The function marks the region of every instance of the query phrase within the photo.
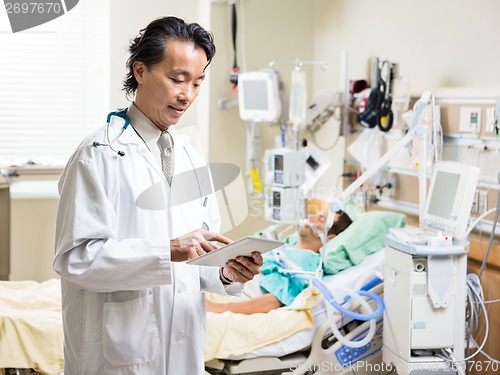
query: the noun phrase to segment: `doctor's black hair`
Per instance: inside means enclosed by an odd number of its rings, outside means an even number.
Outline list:
[[[212,34],[196,23],[187,23],[179,18],[170,16],[153,20],[146,28],[142,29],[138,36],[131,41],[129,48],[130,55],[126,64],[128,71],[123,82],[123,89],[127,96],[134,94],[138,87],[138,83],[134,75],[133,68],[134,62],[138,61],[143,62],[147,69],[151,69],[153,65],[161,62],[168,52],[166,48],[166,43],[169,38],[174,39],[179,41],[192,42],[195,46],[204,50],[208,61],[207,67],[215,54],[215,47]]]

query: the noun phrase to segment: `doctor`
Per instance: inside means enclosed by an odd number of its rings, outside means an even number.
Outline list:
[[[165,17],[151,22],[131,43],[124,89],[127,95],[135,94],[135,100],[125,113],[131,124],[124,131],[125,119],[113,116],[109,125],[86,138],[73,154],[64,170],[59,183],[60,200],[56,226],[56,252],[54,268],[61,278],[62,290],[65,365],[65,375],[82,374],[155,374],[203,374],[203,354],[206,332],[202,291],[236,294],[241,290],[241,284],[253,278],[262,263],[262,256],[256,251],[251,258],[242,257],[229,261],[222,269],[187,265],[185,261],[199,256],[216,248],[210,241],[231,242],[217,233],[220,221],[214,194],[201,188],[207,179],[196,173],[206,165],[198,153],[173,128],[198,95],[207,67],[215,53],[212,35],[197,24],[187,24],[176,17]],[[171,181],[163,170],[158,139],[167,129],[173,141],[174,172]],[[191,181],[197,181],[199,190],[186,185],[185,175],[192,175]],[[185,190],[199,192],[199,196],[185,198]]]

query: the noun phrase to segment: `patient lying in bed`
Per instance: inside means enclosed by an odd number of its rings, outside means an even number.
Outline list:
[[[260,356],[279,357],[308,347],[311,343],[315,328],[319,326],[327,317],[325,302],[314,288],[305,288],[290,306],[270,310],[268,313],[240,314],[229,311],[222,313],[207,313],[208,341],[205,350],[205,360],[253,358]],[[406,216],[399,213],[384,211],[374,211],[361,213],[351,209],[348,214],[353,221],[348,228],[329,240],[322,250],[322,265],[325,276],[322,281],[332,290],[337,286],[353,289],[360,278],[380,270],[384,257],[384,238],[390,227],[405,227]],[[243,301],[261,294],[259,282],[264,275],[260,273],[255,279],[245,285]],[[235,297],[231,298],[212,294],[207,297],[213,301],[227,303],[235,302]],[[294,241],[287,242],[291,247],[298,237],[294,234]],[[342,298],[342,295],[335,294],[335,298]]]
[[[280,267],[272,252],[264,254],[264,263],[261,267],[262,278],[260,282],[260,287],[264,294],[250,299],[228,302],[214,302],[207,298],[206,303],[207,312],[218,313],[229,311],[244,314],[265,313],[283,306],[289,306],[300,292],[307,287],[306,282],[298,279],[289,274],[279,273]],[[308,221],[301,224],[298,231],[298,242],[290,246],[285,245],[280,249],[290,261],[297,265],[304,271],[315,272],[320,262],[320,256],[319,252],[322,245],[320,234],[324,231],[327,212],[322,211],[309,215]],[[352,222],[351,218],[343,211],[336,213],[333,226],[327,232],[327,242],[335,237],[347,228]]]

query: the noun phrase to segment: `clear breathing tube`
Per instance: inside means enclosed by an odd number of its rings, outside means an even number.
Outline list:
[[[324,284],[319,280],[311,276],[294,273],[294,277],[307,281],[318,289],[328,303],[326,306],[331,330],[337,339],[344,345],[354,348],[359,348],[368,344],[372,339],[376,332],[377,319],[382,316],[384,308],[383,300],[376,294],[364,290],[360,290],[356,292],[347,288],[335,288],[339,291],[345,292],[347,295],[344,300],[347,304],[352,300],[358,303],[367,313],[357,313],[338,303]],[[356,341],[348,340],[341,333],[337,327],[337,320],[334,316],[334,309],[346,316],[356,320],[369,321],[369,329],[366,336],[362,340]],[[375,312],[366,300],[361,297],[368,297],[375,301],[378,307]],[[377,282],[382,282],[379,278]],[[372,287],[367,285],[366,288]]]
[[[356,292],[348,293],[351,297],[355,294],[361,296],[371,298],[378,306],[377,310],[368,314],[357,313],[348,309],[337,302],[323,282],[308,275],[302,275],[295,272],[294,277],[308,282],[316,287],[323,295],[326,301],[333,307],[344,315],[356,320],[366,321],[376,319],[382,315],[384,308],[383,300],[376,294],[362,289]],[[348,289],[338,289],[346,292]],[[348,298],[343,302],[348,302]]]
[[[361,281],[365,284],[356,291],[346,288],[336,287],[335,289],[346,294],[342,303],[337,302],[328,288],[319,278],[320,272],[317,270],[313,276],[311,272],[304,272],[292,262],[279,250],[274,250],[276,260],[281,267],[280,272],[290,274],[296,278],[307,282],[317,288],[323,296],[327,303],[327,311],[330,327],[337,340],[346,346],[353,348],[359,348],[368,344],[372,339],[376,332],[377,319],[382,316],[385,306],[382,298],[378,295],[368,291],[383,281],[376,273],[363,276],[356,286],[356,289]],[[337,321],[334,316],[334,309],[346,316],[354,320],[365,321],[369,321],[369,329],[366,336],[362,340],[356,341],[348,340],[342,335],[337,327]],[[307,220],[303,220],[301,224],[306,224],[310,226],[313,231],[318,234],[322,243],[324,249],[326,245],[327,230],[320,231],[315,224],[311,223]],[[356,301],[365,312],[361,313],[356,312],[349,309],[352,301]],[[363,297],[371,298],[377,306],[375,312],[368,302]],[[318,269],[322,269],[322,262],[320,262]],[[371,281],[365,282],[371,277]]]

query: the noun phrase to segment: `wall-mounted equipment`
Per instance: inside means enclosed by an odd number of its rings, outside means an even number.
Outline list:
[[[278,78],[277,72],[270,70],[239,73],[238,81],[239,113],[242,120],[256,122],[277,122],[280,117],[282,108],[280,100],[280,96]]]

